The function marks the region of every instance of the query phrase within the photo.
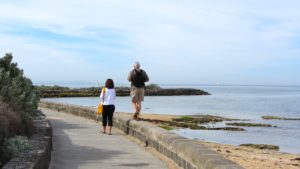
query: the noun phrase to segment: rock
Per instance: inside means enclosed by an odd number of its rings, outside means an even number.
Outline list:
[[[224,117],[208,115],[191,115],[189,116],[183,116],[179,118],[176,118],[172,119],[173,121],[178,122],[187,122],[200,124],[209,123],[221,122],[225,120],[232,120],[230,119],[224,118]]]
[[[171,127],[166,125],[161,124],[161,125],[158,126],[166,130],[171,130],[175,129]]]
[[[157,89],[153,90],[151,89],[147,89],[145,95],[148,96],[173,96],[190,95],[210,95],[209,93],[198,89],[184,88],[177,88],[175,89]]]
[[[276,150],[279,150],[279,146],[266,144],[242,144],[239,146],[252,147],[250,148],[261,149]]]
[[[208,129],[206,127],[197,125],[192,125],[188,128],[196,130],[203,130]]]
[[[284,117],[272,116],[262,116],[262,119],[267,120],[300,120],[300,118],[288,118]]]
[[[219,127],[215,128],[207,128],[207,130],[220,130],[235,131],[245,131],[245,129],[237,127]]]
[[[291,160],[297,161],[300,161],[300,157],[299,158],[295,158]]]
[[[148,121],[152,123],[157,124],[163,128],[167,129],[182,128],[187,128],[195,130],[218,130],[237,131],[245,131],[245,129],[237,127],[216,127],[218,128],[212,127],[206,127],[199,124],[208,123],[222,122],[224,120],[230,120],[232,119],[223,118],[225,117],[206,115],[192,115],[190,116],[182,116],[177,118],[173,118],[172,121],[168,121],[153,119],[146,119],[142,118],[139,120]]]
[[[270,124],[266,124],[258,123],[226,123],[226,125],[235,126],[240,126],[255,127],[274,127]]]

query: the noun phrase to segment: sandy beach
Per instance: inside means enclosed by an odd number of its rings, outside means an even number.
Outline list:
[[[295,154],[279,152],[274,150],[262,150],[248,147],[244,147],[224,144],[215,143],[204,141],[197,140],[198,144],[203,144],[215,151],[223,155],[224,157],[233,161],[247,169],[300,169],[300,154]],[[169,121],[179,116],[169,115],[146,114],[142,114],[141,117],[143,119],[149,119]],[[132,115],[127,113],[125,114]]]
[[[224,156],[224,157],[233,161],[237,163],[247,169],[299,169],[300,167],[300,154],[294,154],[278,152],[273,150],[261,150],[248,147],[235,146],[231,145],[214,143],[210,142],[203,141],[199,141],[200,144],[203,144],[207,146],[213,150],[218,152]]]

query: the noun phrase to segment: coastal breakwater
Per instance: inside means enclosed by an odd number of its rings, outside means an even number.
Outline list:
[[[86,88],[72,89],[65,87],[57,87],[59,88],[52,87],[44,88],[40,87],[39,90],[40,96],[41,98],[62,97],[96,97],[100,95],[101,89],[101,88],[92,87],[90,88]],[[202,90],[189,88],[176,88],[172,89],[154,88],[146,88],[145,96],[173,96],[194,95],[211,95],[207,92]],[[116,95],[119,96],[129,96],[130,94],[130,88],[128,87],[116,87]]]
[[[142,121],[137,121],[133,120],[129,117],[123,114],[115,113],[114,118],[114,126],[125,133],[134,137],[142,142],[147,146],[152,147],[163,155],[171,159],[181,167],[185,169],[242,169],[242,167],[231,161],[226,159],[218,153],[211,150],[205,146],[200,144],[193,140],[191,140],[170,132],[150,123]],[[39,105],[41,107],[58,110],[59,111],[72,114],[78,116],[84,117],[88,119],[96,120],[95,109],[93,108],[73,105],[57,103],[51,102],[41,101]]]

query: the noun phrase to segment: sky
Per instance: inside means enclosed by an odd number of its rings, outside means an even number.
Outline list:
[[[107,78],[112,78],[116,85],[128,83],[127,77],[135,61],[139,62],[150,78],[150,83],[161,84],[189,84],[248,85],[300,85],[300,0],[294,0],[186,0],[63,0],[0,0],[0,57],[12,52],[14,61],[35,84],[87,83],[92,84],[104,83]]]

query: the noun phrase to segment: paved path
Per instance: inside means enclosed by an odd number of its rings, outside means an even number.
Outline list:
[[[166,164],[152,154],[148,152],[142,147],[134,143],[113,130],[112,135],[103,134],[99,132],[100,130],[99,125],[93,121],[67,114],[43,108],[42,110],[46,114],[48,119],[50,119],[53,129],[53,145],[52,158],[50,166],[50,169],[124,169],[163,169],[167,168]]]

